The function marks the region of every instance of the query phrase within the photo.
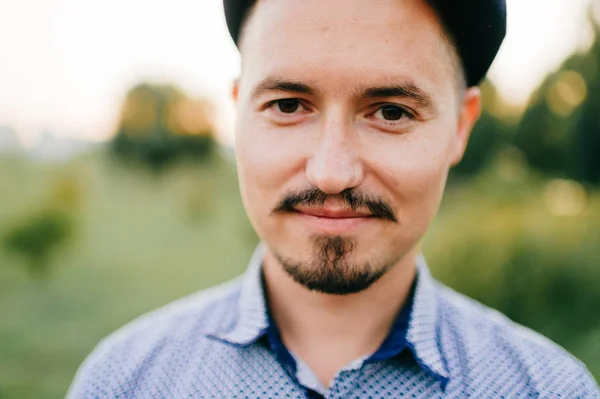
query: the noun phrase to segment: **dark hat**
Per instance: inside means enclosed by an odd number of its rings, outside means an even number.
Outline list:
[[[506,33],[506,5],[505,0],[427,0],[438,13],[448,33],[454,41],[465,70],[468,86],[477,86],[486,74],[500,47]],[[248,11],[256,0],[223,0],[226,20],[231,36],[237,45],[239,37],[240,30]]]

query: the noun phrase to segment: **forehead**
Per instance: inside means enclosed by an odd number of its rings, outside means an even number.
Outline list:
[[[428,91],[433,91],[452,86],[452,61],[447,40],[435,11],[423,0],[259,0],[247,24],[241,47],[243,64],[242,80],[257,82],[267,77],[307,81],[326,91],[344,92],[348,88],[363,86],[400,83],[405,80]]]

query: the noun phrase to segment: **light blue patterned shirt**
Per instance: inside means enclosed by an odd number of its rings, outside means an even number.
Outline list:
[[[80,368],[68,394],[69,398],[155,399],[160,398],[227,398],[250,399],[319,397],[302,383],[312,374],[304,365],[294,372],[280,360],[266,338],[270,323],[260,274],[264,249],[259,246],[245,275],[229,283],[185,298],[140,318],[103,340]],[[396,356],[368,361],[357,361],[340,371],[323,394],[328,398],[507,398],[600,398],[600,392],[593,378],[582,363],[542,336],[512,322],[501,314],[457,293],[435,281],[431,276],[423,258],[418,259],[418,273],[404,340],[406,349]]]

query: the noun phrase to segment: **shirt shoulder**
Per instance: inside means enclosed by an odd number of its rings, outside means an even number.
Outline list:
[[[150,368],[161,368],[166,365],[171,369],[186,368],[180,361],[186,358],[185,353],[209,341],[207,332],[226,329],[234,322],[234,315],[241,284],[240,279],[236,279],[222,285],[185,297],[136,319],[103,339],[81,365],[69,390],[67,398],[85,398],[108,397],[110,393],[134,391],[141,378],[150,373]],[[179,364],[167,364],[176,360]]]
[[[497,385],[505,387],[513,384],[520,389],[527,389],[538,397],[600,398],[600,392],[596,383],[584,364],[558,345],[542,335],[514,322],[501,313],[438,283],[438,306],[440,327],[440,341],[451,375],[453,370],[457,378],[472,387],[487,387],[488,394],[493,394],[493,386]]]

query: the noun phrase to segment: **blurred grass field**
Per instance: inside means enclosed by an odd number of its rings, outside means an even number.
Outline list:
[[[243,273],[257,239],[247,220],[240,202],[234,164],[218,154],[202,166],[190,164],[179,166],[160,176],[114,164],[102,149],[61,164],[43,164],[17,157],[0,157],[0,236],[39,211],[62,208],[71,219],[73,235],[51,257],[44,272],[34,272],[21,257],[0,248],[0,399],[63,398],[79,364],[102,337],[141,314],[183,296]],[[435,275],[448,284],[507,313],[512,318],[546,334],[583,359],[598,379],[600,373],[600,194],[567,182],[542,180],[525,172],[507,174],[500,163],[469,181],[451,184],[440,213],[425,241],[425,254]]]

